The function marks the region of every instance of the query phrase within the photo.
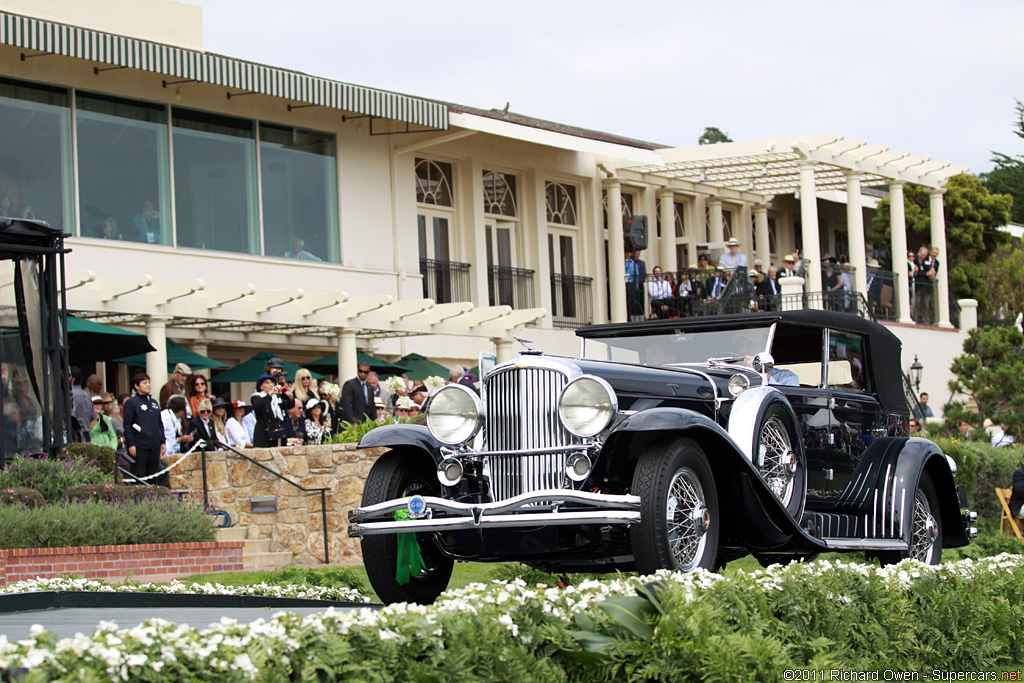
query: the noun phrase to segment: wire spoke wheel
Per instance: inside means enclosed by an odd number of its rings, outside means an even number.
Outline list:
[[[909,557],[925,564],[931,564],[938,536],[938,524],[933,514],[927,497],[922,489],[918,488],[915,497],[913,524]]]
[[[718,546],[719,523],[717,490],[711,468],[701,447],[690,438],[664,439],[645,450],[639,460],[634,475],[632,491],[641,498],[641,520],[630,528],[635,564],[640,574],[649,574],[661,569],[689,572],[699,568],[714,569]]]
[[[666,506],[666,520],[668,524],[668,540],[675,565],[684,572],[692,570],[701,556],[706,542],[706,533],[710,524],[710,515],[704,501],[704,493],[699,478],[691,468],[683,468],[676,472],[669,486],[669,493]]]
[[[767,485],[784,506],[788,506],[793,497],[797,462],[789,431],[779,416],[772,416],[763,425],[760,431],[758,442],[758,467],[761,475]]]

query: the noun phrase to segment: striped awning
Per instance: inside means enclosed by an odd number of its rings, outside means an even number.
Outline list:
[[[163,74],[178,79],[187,79],[220,85],[243,92],[261,93],[303,103],[312,104],[444,130],[448,130],[448,107],[440,103],[382,90],[349,84],[209,53],[186,49],[0,12],[0,44]]]

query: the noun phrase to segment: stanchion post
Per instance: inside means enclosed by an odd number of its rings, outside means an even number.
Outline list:
[[[326,493],[325,489],[320,489],[321,501],[321,507],[323,526],[325,558],[325,564],[329,564],[329,549],[327,533],[326,502]]]

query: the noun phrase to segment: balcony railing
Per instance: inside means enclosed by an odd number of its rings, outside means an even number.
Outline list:
[[[489,305],[507,305],[516,310],[534,308],[534,271],[525,269],[496,266],[491,266],[488,281]]]
[[[574,328],[593,323],[592,284],[592,278],[552,273],[551,277],[552,317],[553,328]]]
[[[464,263],[426,259],[420,259],[420,271],[423,276],[423,297],[432,299],[437,303],[449,303],[470,300],[470,264]]]

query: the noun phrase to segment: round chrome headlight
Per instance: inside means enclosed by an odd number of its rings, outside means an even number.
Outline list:
[[[558,404],[559,416],[562,423],[570,433],[583,438],[590,438],[600,433],[609,425],[617,410],[617,398],[610,385],[603,379],[591,376],[582,376],[569,383],[563,391]]]
[[[749,381],[745,375],[737,374],[731,377],[728,384],[728,390],[732,396],[737,396],[749,387]]]
[[[431,396],[426,407],[426,423],[432,435],[446,445],[460,445],[472,439],[480,429],[482,409],[479,398],[473,391],[462,385],[451,384],[442,388]]]

